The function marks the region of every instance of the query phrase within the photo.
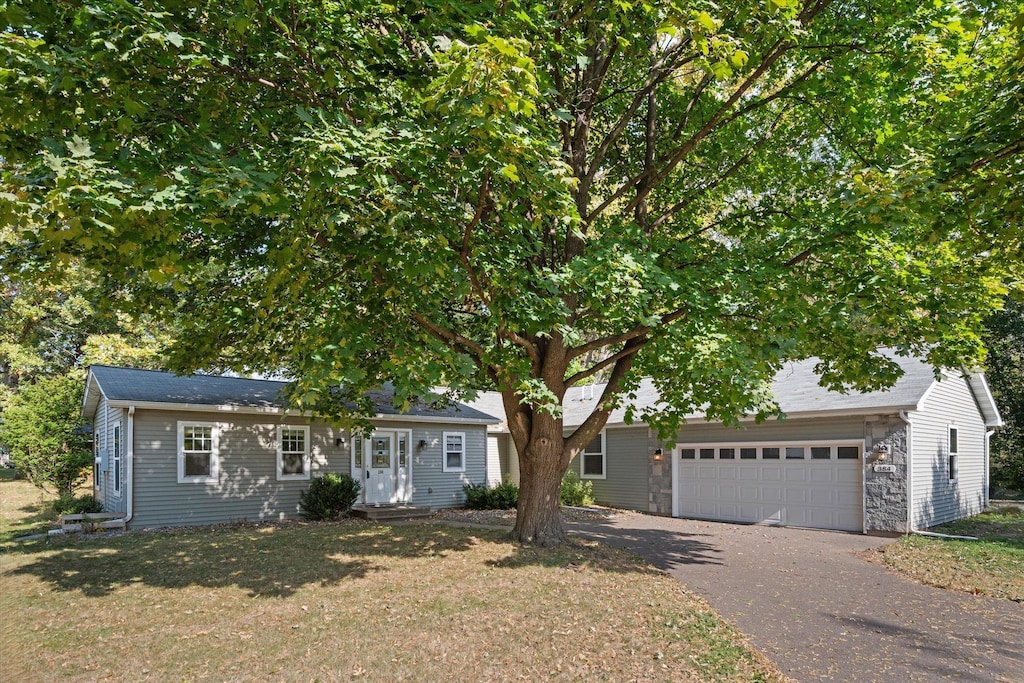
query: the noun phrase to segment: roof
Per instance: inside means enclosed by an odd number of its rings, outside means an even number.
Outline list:
[[[791,417],[815,415],[822,413],[841,414],[864,414],[915,410],[919,408],[928,391],[937,380],[934,368],[922,359],[885,354],[899,365],[903,373],[891,388],[877,391],[841,393],[820,386],[820,376],[813,371],[819,359],[815,358],[787,363],[776,375],[772,382],[772,391],[782,412]],[[601,384],[572,388],[567,392],[563,406],[564,425],[572,427],[581,424],[594,410],[606,385]],[[631,400],[615,409],[609,417],[608,425],[623,424],[627,405],[632,405],[636,413],[658,406],[660,396],[652,380],[644,377]],[[964,373],[988,426],[999,426],[1001,421],[981,373]],[[495,392],[483,392],[470,404],[482,410],[484,406],[501,409],[494,414],[504,415],[500,395]],[[687,419],[703,419],[703,413],[695,412],[687,415]]]
[[[168,372],[95,365],[90,367],[82,410],[89,416],[95,410],[100,394],[113,404],[173,408],[177,406],[192,410],[247,410],[257,412],[280,412],[285,409],[284,390],[290,383],[281,381],[209,375],[178,375]],[[412,417],[433,420],[469,421],[493,424],[500,421],[494,416],[460,403],[435,406],[423,401],[413,404],[405,412],[394,407],[395,392],[390,384],[368,393],[378,417]]]

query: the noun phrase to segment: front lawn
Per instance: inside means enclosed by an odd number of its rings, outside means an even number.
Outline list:
[[[508,543],[506,532],[431,524],[385,526],[349,520],[338,524],[294,524],[203,529],[96,537],[83,536],[6,545],[0,559],[0,612],[5,616],[0,658],[4,680],[352,680],[681,680],[784,681],[784,677],[700,600],[666,575],[626,553],[580,541],[556,550],[521,548]]]
[[[993,509],[975,517],[943,525],[931,530],[941,533],[979,537],[978,541],[947,539],[910,535],[878,551],[881,561],[890,568],[926,584],[948,589],[1024,602],[1024,511],[1013,506],[1000,509]]]

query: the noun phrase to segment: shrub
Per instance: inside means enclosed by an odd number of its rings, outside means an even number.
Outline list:
[[[519,489],[515,484],[507,481],[491,489],[484,484],[467,485],[463,487],[466,497],[466,506],[471,509],[512,509],[517,506]]]
[[[54,501],[53,508],[57,514],[75,514],[98,513],[103,511],[103,504],[91,494],[84,494],[77,497],[64,495]]]
[[[303,516],[313,521],[334,520],[347,514],[357,499],[361,487],[360,482],[348,475],[329,473],[312,480],[309,488],[300,495],[300,506]]]
[[[560,496],[560,504],[568,506],[574,506],[579,507],[594,504],[593,489],[592,481],[582,481],[577,473],[572,470],[568,470],[561,483]]]

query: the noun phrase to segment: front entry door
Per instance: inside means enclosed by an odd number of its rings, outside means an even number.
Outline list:
[[[369,440],[370,451],[366,469],[365,490],[365,499],[367,504],[374,505],[387,504],[395,501],[396,476],[395,467],[394,439],[392,434],[374,434]]]

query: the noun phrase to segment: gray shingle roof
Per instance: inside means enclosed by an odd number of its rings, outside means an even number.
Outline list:
[[[904,373],[891,388],[881,391],[845,393],[827,390],[819,385],[819,376],[813,371],[818,359],[809,359],[790,363],[777,373],[772,383],[773,393],[782,411],[788,415],[796,416],[802,413],[858,411],[869,412],[888,410],[911,409],[918,404],[935,380],[935,370],[921,359],[891,356],[899,365]],[[604,384],[570,388],[564,402],[564,422],[567,427],[581,424],[592,412],[604,388]],[[630,402],[638,411],[658,405],[659,394],[651,379],[645,378],[641,382],[634,399]],[[484,405],[499,410],[498,415],[505,415],[500,397],[496,392],[483,392],[470,405],[482,410]],[[607,422],[611,425],[624,423],[625,404],[614,410]],[[686,416],[690,419],[702,419],[702,413],[694,413]]]
[[[204,375],[182,376],[167,372],[95,365],[89,370],[108,400],[138,403],[168,403],[208,406],[228,405],[242,407],[277,409],[283,408],[283,390],[289,383],[280,381]],[[394,407],[394,389],[387,385],[366,395],[372,400],[378,415],[401,415],[417,417],[475,420],[497,423],[497,418],[472,407],[459,403],[436,407],[425,402],[415,403],[405,412]]]

